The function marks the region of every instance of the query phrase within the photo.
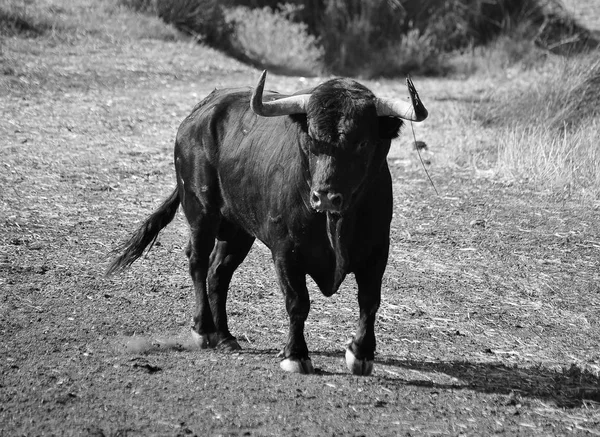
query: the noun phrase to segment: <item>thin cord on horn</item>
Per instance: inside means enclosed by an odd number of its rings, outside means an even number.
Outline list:
[[[414,146],[416,150],[423,168],[426,174],[431,185],[438,196],[439,196],[439,193],[433,182],[433,181],[426,167],[425,166],[424,162],[420,153],[420,151],[417,145],[416,135],[415,135],[413,123],[414,122],[410,121],[411,129],[414,141]]]

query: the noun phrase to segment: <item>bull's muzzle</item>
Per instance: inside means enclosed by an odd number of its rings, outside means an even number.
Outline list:
[[[342,194],[334,192],[318,190],[314,190],[316,191],[312,191],[310,200],[312,208],[320,212],[330,212],[339,213],[343,211],[344,205],[344,200]]]

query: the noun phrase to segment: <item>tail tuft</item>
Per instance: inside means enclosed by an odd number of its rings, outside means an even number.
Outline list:
[[[173,219],[177,211],[180,201],[179,193],[177,187],[172,193],[155,212],[152,213],[129,239],[112,250],[111,254],[121,253],[114,260],[106,271],[106,276],[111,275],[130,266],[135,261],[142,256],[145,250],[149,251],[153,246],[161,230],[167,226]]]

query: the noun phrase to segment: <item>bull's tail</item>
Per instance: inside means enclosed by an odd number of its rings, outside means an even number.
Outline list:
[[[120,253],[116,259],[112,262],[105,275],[110,275],[129,266],[136,260],[142,256],[147,246],[149,251],[152,248],[161,230],[167,226],[173,219],[180,203],[178,188],[177,187],[156,211],[152,213],[129,239],[114,249],[111,253]]]

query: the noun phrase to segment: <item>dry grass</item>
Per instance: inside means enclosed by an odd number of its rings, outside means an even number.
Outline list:
[[[521,180],[528,180],[546,189],[567,194],[582,194],[586,197],[597,198],[600,194],[600,156],[597,145],[600,121],[600,61],[596,54],[565,60],[550,59],[538,68],[525,70],[529,78],[517,83],[510,82],[491,93],[489,101],[480,106],[484,111],[476,116],[482,119],[485,125],[494,126],[497,131],[497,167],[503,176]]]
[[[501,176],[514,180],[533,183],[541,189],[569,196],[600,199],[600,151],[597,146],[600,129],[600,121],[596,119],[575,131],[552,131],[540,126],[534,127],[520,127],[501,132],[498,143],[498,169]]]
[[[153,17],[131,11],[118,5],[116,1],[108,0],[79,0],[75,2],[65,2],[57,0],[42,0],[34,2],[27,0],[9,0],[0,5],[0,21],[3,25],[0,32],[10,37],[43,37],[57,44],[72,44],[87,39],[96,43],[117,41],[122,42],[144,39],[156,39],[173,41],[179,38],[179,34],[173,27],[166,25],[157,17]]]

